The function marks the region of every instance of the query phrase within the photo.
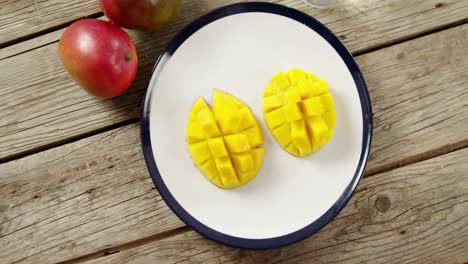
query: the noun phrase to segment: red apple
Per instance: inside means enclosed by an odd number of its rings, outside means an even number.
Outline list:
[[[117,25],[125,28],[147,30],[155,30],[169,23],[179,14],[181,4],[179,0],[137,0],[139,1],[131,0],[100,0],[100,4],[103,11],[108,18]]]
[[[101,98],[108,98],[117,96],[121,94],[128,88],[135,78],[138,66],[136,50],[130,38],[127,33],[117,26],[105,21],[94,19],[85,19],[75,22],[66,29],[61,37],[58,50],[60,58],[65,68],[79,85],[91,94]]]

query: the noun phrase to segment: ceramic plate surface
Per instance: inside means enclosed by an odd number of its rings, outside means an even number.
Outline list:
[[[366,85],[358,67],[350,54],[331,31],[314,19],[303,13],[283,6],[266,3],[242,3],[223,7],[206,14],[189,25],[173,39],[156,63],[144,102],[141,126],[142,143],[146,162],[151,176],[161,196],[178,217],[194,229],[208,238],[227,245],[244,248],[259,249],[283,246],[300,240],[319,230],[338,214],[348,201],[362,176],[369,154],[372,131],[372,115]],[[241,99],[250,107],[260,124],[263,132],[266,152],[262,168],[255,179],[243,187],[232,190],[219,189],[204,178],[192,162],[185,143],[185,129],[191,107],[197,97],[202,96],[210,103],[213,88],[228,92]],[[335,100],[337,120],[334,136],[321,150],[305,158],[296,158],[285,152],[275,141],[265,124],[262,114],[262,91],[275,72],[288,70],[293,67],[298,67],[314,73],[328,82]]]

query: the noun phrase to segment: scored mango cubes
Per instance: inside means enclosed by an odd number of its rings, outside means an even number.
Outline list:
[[[262,164],[264,156],[264,149],[260,147],[263,143],[263,136],[257,121],[248,107],[241,101],[235,97],[219,90],[213,90],[213,108],[211,109],[203,98],[198,98],[193,105],[189,117],[186,129],[186,141],[192,160],[196,166],[208,180],[220,188],[229,189],[241,186],[252,180],[258,173]]]
[[[335,125],[336,119],[335,107],[333,98],[329,91],[328,83],[311,73],[305,72],[300,69],[290,69],[287,73],[280,72],[274,75],[271,80],[266,86],[263,93],[263,110],[264,118],[269,129],[276,140],[286,151],[295,156],[303,157],[315,152],[328,142],[332,136]]]

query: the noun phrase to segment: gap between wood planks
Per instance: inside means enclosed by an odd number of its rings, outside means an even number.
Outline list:
[[[363,55],[384,48],[425,36],[440,32],[450,28],[454,27],[468,23],[468,18],[466,18],[461,20],[434,28],[426,31],[422,31],[414,34],[392,40],[377,46],[368,48],[363,50],[352,53],[355,57]],[[17,39],[6,42],[0,45],[0,49],[15,45],[21,42],[27,41],[42,35],[66,28],[67,27],[78,20],[78,19],[61,24],[33,34],[21,37]],[[50,42],[37,46],[33,48],[24,50],[18,53],[13,54],[0,59],[0,61],[6,59],[49,45],[58,42],[59,40],[54,41]],[[101,12],[89,15],[80,19],[89,18],[99,18],[105,15]]]
[[[118,128],[127,125],[139,122],[139,118],[134,118],[107,126],[56,142],[31,149],[8,156],[0,158],[0,164],[23,158],[50,149],[78,141],[85,138]],[[468,141],[463,141],[448,145],[441,148],[422,153],[403,160],[391,163],[384,166],[378,167],[366,172],[365,176],[369,176],[378,173],[427,159],[461,149],[468,146]],[[426,31],[411,35],[373,47],[352,53],[355,58],[372,52],[416,39],[422,37],[434,34],[455,27],[463,25],[468,23],[468,18],[446,25],[445,25]],[[58,40],[18,53],[21,54],[42,47],[49,45],[58,41]],[[4,59],[18,55],[19,54],[15,54],[2,59]],[[102,16],[102,13],[96,13],[97,17]],[[74,22],[72,21],[63,25],[68,25]],[[50,31],[58,30],[56,28]]]
[[[170,237],[186,233],[192,230],[190,227],[185,226],[151,236],[125,243],[118,246],[108,248],[89,254],[68,260],[61,263],[79,263],[102,257],[141,246]],[[468,139],[464,140],[422,153],[412,156],[403,160],[375,168],[371,171],[367,170],[365,176],[370,176],[389,170],[419,162],[438,156],[459,150],[468,147]]]
[[[14,153],[0,158],[0,164],[15,160],[53,148],[77,141],[84,138],[117,128],[121,126],[138,122],[138,117],[129,119],[112,124],[93,130],[81,133],[66,139],[61,139],[54,142],[47,143],[41,146],[32,147],[32,148]],[[388,47],[415,39],[421,37],[433,34],[450,28],[468,23],[468,18],[461,18],[456,21],[433,27],[434,28],[429,29],[403,37],[393,39],[372,47],[364,48],[353,53],[354,57],[370,53],[377,50]],[[25,52],[34,50],[40,47],[44,47],[57,42],[58,40],[53,41],[49,40],[49,43],[43,43],[38,47],[29,47],[26,51],[24,50],[17,53],[20,54]],[[101,16],[103,12],[98,12],[85,17]],[[443,3],[437,3],[434,8],[439,8],[443,6]],[[10,58],[18,54],[9,54],[5,58]],[[65,26],[74,22],[72,21],[61,24]],[[278,0],[272,2],[282,2]],[[60,27],[59,25],[54,28]]]
[[[112,247],[63,262],[64,263],[78,263],[108,255],[140,246],[146,244],[190,231],[189,227],[185,226],[144,238],[129,242],[118,246]],[[403,160],[389,164],[366,171],[365,176],[371,176],[376,174],[382,172],[425,160],[455,151],[468,147],[468,139],[462,141],[412,156]],[[61,141],[17,154],[0,160],[0,164],[5,162],[24,157],[52,148],[67,144],[95,135],[127,125],[139,122],[139,118],[134,118],[86,133]],[[440,27],[429,31],[423,32],[382,44],[378,46],[354,53],[353,56],[358,56],[401,43],[406,42],[424,36],[429,35],[463,24],[468,23],[468,19],[464,19],[458,22]]]
[[[111,247],[89,254],[75,258],[64,261],[58,263],[65,264],[74,264],[81,263],[107,256],[142,246],[158,241],[166,239],[170,237],[176,236],[193,231],[189,226],[185,226],[177,228],[147,237],[122,244],[117,246]],[[409,211],[406,209],[401,215]],[[403,234],[402,232],[406,232],[401,230],[399,234]],[[324,249],[320,248],[319,250]]]
[[[403,42],[442,31],[463,24],[468,23],[468,18],[464,18],[464,19],[436,27],[435,28],[420,32],[400,38],[395,39],[374,47],[367,48],[353,53],[354,56],[358,56],[375,51],[376,50],[388,47]],[[73,23],[79,20],[87,18],[97,18],[104,17],[103,11],[84,16],[80,18],[47,28],[48,29],[43,30],[2,43],[0,43],[0,49],[12,46],[21,42],[27,41],[35,38],[42,35],[66,28]],[[2,60],[24,53],[30,51],[58,42],[57,40],[19,52],[1,59]],[[439,8],[444,5],[441,3],[435,6]],[[273,1],[274,4],[280,1]]]
[[[370,53],[374,51],[396,45],[400,43],[407,42],[412,40],[418,38],[437,33],[448,29],[462,25],[468,23],[468,18],[466,18],[456,22],[444,25],[442,25],[426,31],[423,31],[400,38],[397,38],[391,41],[389,41],[380,45],[352,53],[355,57],[363,55],[367,53]]]
[[[160,240],[161,240],[188,232],[192,230],[189,226],[184,226],[177,228],[164,232],[160,233],[147,237],[129,242],[118,246],[112,247],[105,249],[99,251],[62,262],[59,262],[59,264],[73,264],[80,263],[101,257],[107,256],[113,254],[118,253],[122,251],[134,248]]]
[[[14,45],[24,41],[26,41],[51,32],[59,30],[67,27],[76,21],[81,19],[88,18],[96,18],[100,17],[104,15],[103,12],[98,12],[80,18],[75,20],[69,21],[68,22],[53,26],[43,30],[38,31],[32,34],[27,35],[11,40],[7,41],[3,43],[0,43],[0,49]],[[40,47],[35,47],[33,50]]]
[[[139,122],[139,118],[134,118],[121,122],[120,122],[107,126],[85,133],[72,137],[70,137],[65,140],[58,141],[51,144],[46,145],[31,149],[14,155],[8,156],[4,158],[0,158],[0,164],[6,163],[15,160],[23,158],[32,155],[54,148],[58,147],[78,141],[101,133],[122,127],[127,125],[134,124]]]

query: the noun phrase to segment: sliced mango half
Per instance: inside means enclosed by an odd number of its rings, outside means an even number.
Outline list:
[[[333,98],[329,91],[329,87],[326,81],[317,77],[312,73],[303,71],[302,69],[293,68],[286,72],[280,72],[274,75],[265,88],[263,94],[263,112],[265,121],[270,131],[276,140],[286,151],[295,156],[304,157],[318,150],[328,142],[333,135],[336,119],[335,106]]]
[[[217,186],[224,189],[230,189],[242,186],[255,178],[259,171],[264,158],[263,139],[262,133],[258,123],[251,111],[244,103],[232,95],[219,90],[213,90],[212,110],[208,105],[204,99],[200,96],[194,103],[190,112],[186,129],[186,141],[190,155],[195,165],[208,180]]]

